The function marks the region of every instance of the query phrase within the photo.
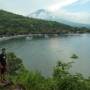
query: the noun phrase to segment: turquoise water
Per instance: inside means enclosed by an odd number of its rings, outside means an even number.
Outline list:
[[[22,38],[14,39],[6,41],[0,42],[0,48],[3,47],[7,48],[7,51],[15,52],[17,56],[23,59],[23,62],[27,69],[31,70],[40,71],[43,75],[47,76],[51,76],[53,72],[53,69],[57,62],[58,61],[60,60],[64,62],[69,62],[73,61],[76,62],[72,64],[72,68],[70,70],[71,73],[82,73],[85,77],[90,76],[90,45],[90,35],[88,34],[83,34],[81,35],[65,35],[57,37],[49,38],[39,38],[30,40],[26,40],[26,38]],[[70,58],[74,53],[78,55],[79,57],[78,59],[74,59],[76,60]]]

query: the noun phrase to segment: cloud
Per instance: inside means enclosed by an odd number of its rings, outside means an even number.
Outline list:
[[[63,15],[63,17],[68,19],[69,20],[80,23],[86,24],[90,23],[90,13],[84,12],[64,12]]]
[[[55,2],[53,3],[55,4],[50,5],[47,9],[52,12],[57,11],[62,8],[66,6],[70,5],[78,1],[79,0],[59,0]]]
[[[83,11],[77,11],[73,12],[66,9],[68,8],[64,8],[67,7],[71,5],[71,8],[73,4],[75,4],[80,5],[85,7],[84,4],[88,5],[86,4],[90,2],[90,0],[61,0],[57,2],[56,3],[51,5],[51,6],[48,7],[48,10],[54,13],[56,17],[57,16],[63,18],[70,21],[81,23],[86,24],[90,24],[90,12],[86,11],[81,10]]]
[[[54,0],[51,5],[49,5],[47,9],[49,10],[47,11],[55,12],[53,11],[57,11],[63,8],[71,5],[76,3],[77,4],[78,2],[78,5],[82,5],[88,3],[90,3],[90,0]]]
[[[55,12],[54,15],[58,17],[64,18],[66,20],[80,23],[85,24],[90,24],[90,13],[88,12],[69,12],[63,9],[61,10],[59,11],[61,12]]]

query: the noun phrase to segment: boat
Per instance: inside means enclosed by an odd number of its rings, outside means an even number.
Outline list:
[[[27,35],[26,40],[32,40],[33,37],[29,36],[28,37]]]

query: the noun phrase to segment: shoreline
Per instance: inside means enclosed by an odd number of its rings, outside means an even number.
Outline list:
[[[0,41],[4,41],[17,38],[24,37],[27,35],[15,35],[13,36],[4,36],[0,37]]]
[[[36,37],[46,37],[44,38],[53,37],[57,37],[61,35],[80,35],[85,34],[85,35],[89,33],[76,34],[72,34],[74,33],[70,34],[26,34],[20,35],[8,36],[4,36],[4,34],[1,38],[0,36],[0,41],[4,41],[12,39],[25,37],[27,38],[28,37],[33,37],[31,38]]]

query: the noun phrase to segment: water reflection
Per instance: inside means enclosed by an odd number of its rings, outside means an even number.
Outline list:
[[[70,70],[71,73],[76,73],[74,72],[82,73],[86,76],[90,76],[90,69],[89,71],[90,65],[90,35],[88,34],[84,34],[80,35],[66,35],[58,37],[52,38],[46,38],[27,40],[24,38],[15,39],[2,42],[0,42],[0,48],[2,47],[6,47],[8,50],[9,51],[15,52],[17,56],[18,56],[23,59],[24,65],[27,67],[25,68],[41,71],[43,75],[48,76],[50,76],[51,75],[53,71],[53,67],[55,66],[57,61],[60,60],[62,60],[64,62],[69,62],[74,61],[72,68]],[[74,60],[70,58],[74,53],[78,55],[80,57],[76,60]]]

